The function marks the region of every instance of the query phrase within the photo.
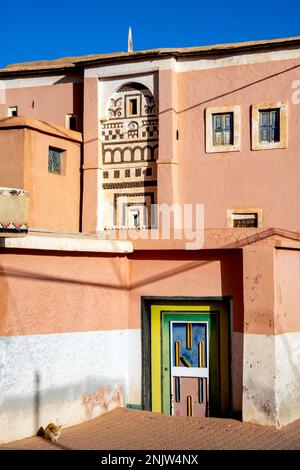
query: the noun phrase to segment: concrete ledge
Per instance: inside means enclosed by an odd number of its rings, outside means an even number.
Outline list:
[[[44,133],[58,137],[68,140],[80,143],[83,141],[81,132],[73,131],[61,126],[47,122],[42,121],[31,117],[25,116],[18,116],[16,117],[9,117],[0,119],[0,130],[25,128]]]
[[[88,237],[80,234],[71,236],[63,235],[40,234],[38,235],[29,234],[26,238],[6,238],[0,239],[0,248],[20,249],[39,250],[67,251],[84,252],[115,253],[129,253],[133,252],[133,246],[131,241],[108,240],[104,240],[94,236]]]

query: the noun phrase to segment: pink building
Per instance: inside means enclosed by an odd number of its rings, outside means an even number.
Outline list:
[[[70,58],[10,65],[0,71],[0,186],[24,189],[29,192],[29,234],[23,238],[6,238],[4,228],[0,251],[0,417],[8,425],[0,433],[1,442],[34,434],[40,425],[56,419],[65,427],[86,420],[116,406],[136,407],[169,414],[197,416],[240,416],[245,421],[281,427],[300,417],[300,321],[298,313],[300,277],[300,168],[298,152],[300,145],[300,37],[276,40],[180,49],[165,49]],[[164,236],[162,225],[174,213],[169,236]],[[192,211],[190,228],[184,225]]]

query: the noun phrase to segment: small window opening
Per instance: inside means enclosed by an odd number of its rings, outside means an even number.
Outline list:
[[[18,116],[18,110],[17,106],[12,106],[14,107],[9,107],[8,110],[8,115],[9,117],[13,117]]]
[[[73,114],[68,114],[66,117],[66,127],[70,130],[77,131],[77,116]]]
[[[253,227],[258,227],[258,213],[234,213],[232,214],[233,226],[234,228]]]
[[[129,102],[129,111],[130,115],[137,115],[137,100],[135,97],[134,99],[130,99]]]
[[[62,156],[64,151],[61,150],[56,148],[50,147],[49,146],[48,159],[48,172],[57,174],[61,174],[62,172]]]

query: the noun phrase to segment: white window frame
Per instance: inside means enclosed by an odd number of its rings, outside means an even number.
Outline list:
[[[241,141],[240,137],[241,133],[241,110],[239,105],[233,105],[229,106],[225,106],[211,107],[206,108],[205,117],[206,146],[206,153],[212,153],[233,152],[240,151],[241,147]],[[218,145],[214,145],[214,139],[213,116],[215,114],[229,114],[230,112],[233,116],[233,124],[232,128],[233,136],[233,144]]]
[[[14,117],[18,116],[18,106],[12,106],[8,107],[8,117]],[[16,112],[16,116],[12,116],[14,115],[12,113],[15,111]]]
[[[239,227],[234,227],[234,223],[233,225],[235,215],[244,214],[257,214],[257,227],[252,227],[255,228],[262,227],[263,216],[263,212],[262,208],[252,208],[246,207],[248,208],[237,208],[227,209],[227,226],[231,228],[237,228]],[[247,228],[252,228],[250,227],[244,227]]]
[[[253,104],[251,108],[251,129],[252,133],[251,138],[251,146],[253,151],[262,150],[277,149],[288,148],[288,105],[287,101],[271,101],[266,103]],[[279,109],[279,141],[271,142],[260,142],[260,111],[270,110],[273,109]]]

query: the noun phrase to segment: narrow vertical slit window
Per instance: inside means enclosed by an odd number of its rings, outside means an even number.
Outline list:
[[[129,100],[129,111],[130,115],[137,115],[137,99],[135,98]]]

